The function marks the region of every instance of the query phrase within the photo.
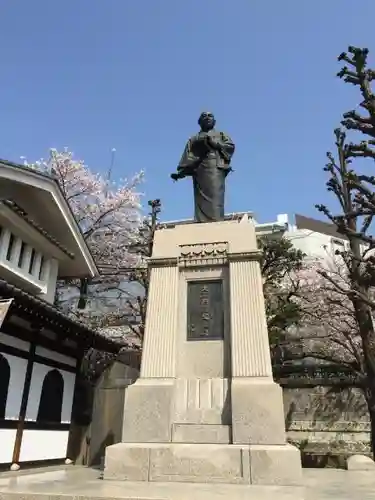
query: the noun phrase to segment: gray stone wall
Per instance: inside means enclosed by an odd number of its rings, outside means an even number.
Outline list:
[[[342,452],[365,452],[369,451],[370,431],[370,426],[366,403],[363,394],[359,389],[351,387],[334,387],[317,386],[302,388],[283,388],[286,426],[289,440],[299,445],[304,451],[313,453]]]
[[[103,458],[105,447],[121,441],[124,406],[124,400],[127,388],[131,384],[139,377],[139,371],[137,360],[129,359],[129,353],[125,353],[119,356],[118,360],[107,369],[96,383],[93,396],[94,400],[92,409],[91,422],[87,427],[79,429],[73,429],[71,439],[74,443],[75,452],[73,457],[76,464],[83,465],[100,465]]]
[[[88,461],[90,465],[100,464],[101,460],[104,455],[105,447],[121,441],[125,394],[128,386],[135,381],[139,374],[137,369],[119,362],[115,362],[110,369],[107,370],[99,382],[95,390],[95,396],[93,410],[93,416],[90,431],[90,444]]]

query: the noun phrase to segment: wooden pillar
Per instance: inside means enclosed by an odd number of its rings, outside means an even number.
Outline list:
[[[69,434],[67,449],[67,458],[73,460],[76,464],[78,459],[79,465],[88,465],[83,463],[87,454],[87,451],[82,459],[83,455],[82,451],[86,444],[85,439],[87,428],[84,428],[76,418],[79,394],[79,387],[81,372],[81,368],[84,355],[84,350],[82,345],[78,346],[79,355],[76,366],[76,372],[74,390],[74,394],[72,406]]]
[[[34,360],[35,356],[36,348],[36,344],[33,340],[31,342],[25,377],[24,387],[23,390],[19,415],[18,423],[13,452],[12,463],[17,465],[19,460],[23,433],[26,414],[28,401],[30,390],[32,374]]]

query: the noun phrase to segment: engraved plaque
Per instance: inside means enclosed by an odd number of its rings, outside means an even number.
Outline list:
[[[200,340],[215,340],[224,338],[224,316],[223,287],[222,280],[202,281],[188,281],[187,286],[187,340],[191,341]]]

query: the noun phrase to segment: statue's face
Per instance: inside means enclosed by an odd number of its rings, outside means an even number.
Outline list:
[[[199,120],[199,124],[202,130],[206,132],[214,128],[215,124],[215,120],[213,114],[209,112],[203,112],[200,116]]]

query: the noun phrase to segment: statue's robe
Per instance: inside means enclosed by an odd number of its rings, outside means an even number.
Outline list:
[[[193,178],[194,191],[195,219],[196,222],[211,222],[223,220],[224,216],[225,180],[231,169],[230,162],[234,152],[235,146],[230,137],[223,133],[213,129],[207,133],[201,132],[190,138],[187,143],[179,164],[177,170],[181,177],[190,176]],[[215,149],[208,145],[206,141],[199,140],[203,137],[209,135],[219,144]]]

